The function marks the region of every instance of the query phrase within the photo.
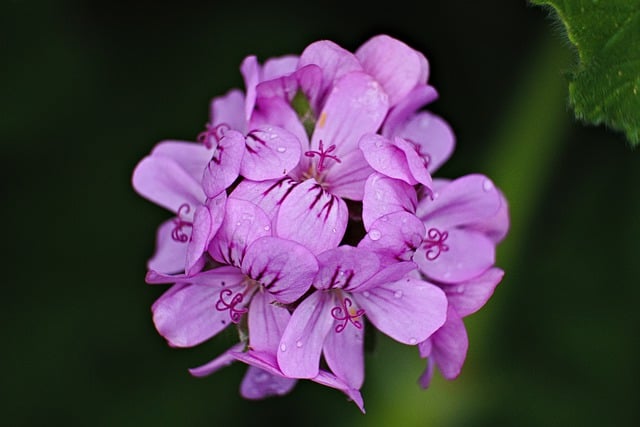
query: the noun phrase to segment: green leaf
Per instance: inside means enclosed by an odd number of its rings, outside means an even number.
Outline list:
[[[640,0],[531,0],[534,4],[552,6],[565,27],[567,36],[577,50],[579,61],[570,73],[569,94],[570,102],[578,118],[593,124],[605,124],[611,128],[625,133],[629,141],[634,145],[640,143]]]

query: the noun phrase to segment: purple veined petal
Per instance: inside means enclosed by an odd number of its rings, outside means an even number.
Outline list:
[[[385,215],[397,212],[406,212],[415,213],[417,204],[417,196],[414,187],[402,181],[388,177],[379,173],[374,173],[366,180],[363,202],[362,217],[364,226],[366,230],[370,229],[372,223]]]
[[[308,97],[312,94],[317,94],[321,87],[322,81],[322,70],[316,65],[311,64],[300,68],[288,75],[284,75],[273,79],[266,79],[257,86],[257,98],[269,98],[276,97],[286,101],[290,102],[298,91],[302,90],[304,94]]]
[[[318,270],[318,264],[315,256],[301,244],[288,240],[275,237],[262,237],[251,244],[248,248],[242,264],[242,271],[249,277],[263,285],[265,290],[271,294],[278,302],[285,304],[293,303],[303,295],[311,286],[312,281]]]
[[[231,129],[236,130],[243,134],[247,131],[247,119],[245,115],[245,98],[243,92],[237,89],[233,89],[223,96],[214,98],[211,103],[211,126],[226,125]]]
[[[438,116],[425,111],[415,115],[394,130],[393,135],[398,136],[414,143],[424,158],[428,160],[428,170],[431,174],[438,169],[453,153],[455,146],[455,136],[448,123]]]
[[[465,228],[475,230],[481,232],[489,238],[496,244],[501,242],[505,238],[510,226],[509,210],[507,201],[503,194],[499,191],[501,202],[500,208],[496,214],[472,225]]]
[[[321,140],[329,152],[332,145],[336,147],[332,155],[340,159],[350,152],[358,149],[358,141],[363,134],[375,132],[379,129],[388,111],[388,97],[378,82],[368,75],[360,72],[352,72],[341,77],[328,95],[326,102],[318,118],[311,142],[311,152],[318,152]],[[337,161],[327,161],[327,169],[331,168]]]
[[[230,365],[237,360],[233,357],[233,353],[243,350],[244,344],[242,343],[238,343],[220,355],[209,362],[201,366],[194,368],[189,369],[190,374],[196,377],[204,377],[210,375],[214,373],[220,369]]]
[[[424,224],[414,215],[408,212],[395,212],[384,216],[372,223],[367,234],[358,245],[358,247],[373,251],[380,255],[397,260],[410,260],[415,250],[421,246],[425,232]]]
[[[191,347],[199,344],[209,339],[232,323],[227,312],[216,309],[216,301],[220,298],[221,286],[206,286],[191,284],[176,284],[165,293],[152,305],[153,319],[156,329],[168,342],[173,347]],[[236,292],[241,291],[241,285],[237,284],[230,284],[225,288]]]
[[[364,196],[364,189],[366,180],[374,171],[369,165],[360,149],[349,153],[342,157],[340,163],[334,163],[325,178],[325,182],[330,193],[342,198],[358,201],[362,200]]]
[[[285,129],[275,126],[267,126],[251,130],[245,140],[245,152],[240,167],[240,172],[245,178],[256,181],[260,181],[280,178],[287,175],[299,162],[301,154],[301,144],[297,137]]]
[[[246,91],[245,104],[245,119],[249,121],[255,104],[256,96],[256,87],[260,81],[260,68],[256,56],[252,55],[246,57],[241,64],[240,69],[244,79]]]
[[[313,281],[314,286],[318,289],[332,289],[345,288],[350,289],[355,288],[369,279],[377,273],[380,269],[380,262],[378,256],[371,252],[366,250],[344,245],[337,248],[326,251],[318,255],[319,269]]]
[[[194,217],[192,228],[191,237],[188,244],[186,256],[186,270],[188,275],[193,275],[203,267],[203,255],[207,250],[211,241],[221,226],[224,216],[227,197],[225,191],[216,197],[208,200],[204,206],[199,206],[196,210]]]
[[[433,227],[428,223],[426,237],[422,245],[416,252],[413,260],[424,274],[434,280],[446,283],[457,283],[469,280],[479,275],[495,264],[495,246],[492,241],[480,233],[461,229],[448,229]]]
[[[250,365],[240,385],[240,393],[243,398],[254,400],[262,399],[273,396],[281,396],[285,395],[291,391],[297,382],[297,380],[274,374],[260,368]]]
[[[250,124],[250,129],[254,129],[272,126],[277,126],[284,129],[292,134],[297,138],[299,147],[298,151],[302,151],[304,147],[308,147],[308,137],[305,130],[296,113],[288,102],[281,98],[275,97],[266,98],[258,97],[256,103],[257,107],[252,116]]]
[[[151,156],[162,156],[167,157],[173,160],[193,178],[197,182],[201,181],[203,171],[210,159],[213,151],[202,144],[190,142],[176,141],[163,141],[156,145],[152,151]]]
[[[300,57],[293,55],[284,55],[284,56],[273,58],[266,60],[262,67],[262,73],[261,80],[264,81],[270,80],[291,74],[295,71]]]
[[[162,223],[157,232],[156,243],[156,249],[154,255],[148,262],[147,267],[152,270],[156,270],[164,273],[171,274],[184,271],[185,267],[185,260],[187,247],[187,243],[172,238],[172,233],[176,226],[175,217]]]
[[[416,345],[430,336],[445,323],[447,308],[447,301],[445,293],[438,287],[422,280],[407,277],[401,280],[376,287],[365,292],[352,294],[359,306],[365,310],[365,316],[382,332],[403,344]]]
[[[220,140],[215,147],[211,159],[205,168],[202,178],[202,186],[207,197],[213,198],[217,196],[234,182],[238,177],[245,149],[244,145],[245,139],[243,135],[236,131],[230,130],[225,132],[224,136]]]
[[[443,285],[442,287],[446,294],[450,305],[455,309],[459,316],[464,317],[474,313],[482,307],[493,294],[496,287],[500,282],[504,276],[504,272],[498,268],[491,268],[481,275],[463,283],[451,285]]]
[[[248,246],[260,237],[271,235],[271,221],[263,210],[256,205],[250,202],[242,200],[229,198],[226,203],[225,216],[218,232],[212,241],[209,247],[209,253],[213,259],[219,262],[240,267],[246,253]]]
[[[214,287],[240,286],[245,276],[237,267],[229,266],[216,267],[217,268],[200,272],[192,276],[188,276],[183,274],[171,275],[152,270],[148,271],[145,278],[146,283],[151,284],[168,284],[172,283],[200,285]]]
[[[350,286],[346,289],[353,293],[362,293],[366,292],[370,289],[388,284],[400,280],[417,271],[417,267],[415,263],[410,261],[404,261],[400,262],[396,261],[391,264],[386,266],[379,271],[367,281],[357,286]],[[419,274],[418,276],[413,278],[419,278]]]
[[[327,363],[332,372],[339,378],[343,380],[350,388],[356,389],[360,389],[364,381],[364,323],[361,318],[358,322],[359,328],[350,322],[346,322],[346,325],[338,333],[338,329],[341,325],[340,321],[337,321],[336,326],[333,330],[330,330],[325,339],[323,349],[324,356]],[[357,312],[358,308],[355,304],[349,308]],[[335,308],[343,309],[338,304]]]
[[[249,345],[252,350],[268,353],[276,355],[281,337],[288,323],[291,316],[286,308],[273,304],[274,300],[272,296],[264,292],[256,292],[253,296],[249,309],[248,318],[248,325],[250,333],[249,340]]]
[[[353,54],[331,41],[323,40],[311,44],[305,48],[300,57],[298,66],[301,68],[312,64],[318,66],[322,73],[322,85],[317,97],[311,97],[310,99],[317,112],[319,107],[324,101],[327,92],[335,83],[339,79],[346,74],[355,71],[362,71],[362,66]]]
[[[432,184],[431,177],[427,170],[427,166],[426,159],[417,152],[414,144],[400,138],[395,138],[391,140],[376,134],[366,134],[360,140],[359,145],[367,161],[373,169],[382,174],[405,182],[410,185],[414,185],[421,183],[430,189]]]
[[[332,292],[317,291],[306,297],[294,311],[281,340],[277,357],[280,368],[286,376],[296,378],[312,378],[318,375],[320,358],[324,341],[334,322],[329,312],[335,303],[335,299]]]
[[[132,182],[134,189],[141,195],[151,201],[176,213],[180,211],[192,215],[196,206],[200,205],[206,199],[199,182],[195,180],[182,168],[175,161],[163,156],[147,156],[140,161],[133,172]],[[186,209],[180,207],[187,205]]]
[[[433,199],[425,198],[419,202],[416,215],[424,221],[441,228],[446,228],[462,226],[470,226],[474,224],[481,223],[497,214],[502,202],[500,193],[491,180],[484,175],[472,174],[456,179],[434,193]]]
[[[392,108],[386,118],[382,128],[382,135],[389,138],[397,134],[396,130],[401,126],[422,107],[438,98],[438,94],[435,88],[427,84],[420,84],[415,87],[396,105]]]
[[[462,319],[453,308],[449,308],[447,312],[447,319],[444,325],[433,334],[432,339],[432,351],[430,356],[444,377],[449,380],[453,380],[459,375],[465,360],[468,348],[468,336]]]
[[[341,379],[329,372],[322,370],[320,370],[318,375],[310,380],[322,385],[339,390],[346,394],[348,398],[356,404],[363,414],[365,413],[364,404],[360,391],[357,389],[352,388]]]
[[[366,72],[372,75],[382,85],[389,96],[391,105],[395,105],[401,100],[417,85],[427,81],[429,72],[428,63],[422,54],[398,40],[385,35],[379,35],[368,40],[357,50],[355,54]]]
[[[275,235],[300,243],[316,254],[337,247],[344,235],[348,219],[348,208],[343,200],[327,192],[314,179],[309,179],[293,187],[291,191],[284,195],[275,222]]]
[[[278,180],[259,181],[242,180],[236,187],[230,195],[231,198],[249,201],[259,206],[263,209],[269,218],[274,221],[281,204],[288,195],[299,183],[290,178],[286,177]]]

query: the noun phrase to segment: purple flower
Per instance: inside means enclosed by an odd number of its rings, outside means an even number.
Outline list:
[[[229,327],[238,330],[238,342],[206,364],[189,370],[195,376],[207,376],[236,361],[249,365],[240,387],[241,395],[251,400],[287,394],[303,378],[341,391],[364,412],[364,404],[360,391],[364,381],[364,331],[373,328],[403,344],[416,346],[429,362],[420,384],[427,387],[436,364],[447,379],[457,377],[466,356],[468,340],[462,319],[484,305],[503,275],[494,265],[495,247],[509,231],[508,207],[504,195],[483,175],[470,175],[448,182],[431,176],[451,156],[456,139],[444,119],[421,109],[437,98],[437,91],[428,84],[429,65],[423,54],[386,35],[372,37],[353,53],[326,39],[311,44],[298,56],[284,56],[259,63],[255,56],[247,56],[240,66],[246,90],[234,89],[211,101],[211,118],[195,142],[162,141],[135,168],[132,184],[139,194],[174,213],[158,229],[156,251],[148,265],[147,283],[172,285],[152,306],[154,325],[171,347],[195,347]]]

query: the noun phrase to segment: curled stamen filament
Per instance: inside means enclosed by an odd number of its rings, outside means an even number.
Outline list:
[[[362,329],[363,325],[358,319],[365,314],[365,309],[352,310],[351,308],[353,304],[349,298],[344,298],[341,303],[341,306],[337,306],[333,307],[331,311],[331,315],[335,320],[342,321],[342,323],[335,326],[335,333],[340,333],[345,329],[348,322],[352,323],[357,329]]]
[[[313,157],[317,154],[320,158],[317,164],[317,171],[320,172],[324,169],[324,162],[326,158],[329,158],[336,161],[336,162],[341,163],[341,161],[336,155],[328,154],[332,152],[336,149],[335,143],[329,146],[325,152],[322,139],[321,139],[319,142],[319,151],[315,151],[311,150],[304,153],[306,157]]]
[[[189,213],[191,209],[188,203],[184,203],[178,208],[177,217],[173,219],[174,227],[171,232],[171,236],[174,241],[185,243],[189,240],[189,236],[183,231],[183,227],[193,227],[193,223],[182,218]]]
[[[446,231],[441,232],[441,231],[435,228],[430,228],[427,233],[427,238],[424,243],[425,250],[427,248],[426,255],[427,260],[432,261],[438,258],[441,253],[449,250],[449,246],[444,243],[448,237],[448,232]]]
[[[233,297],[229,303],[225,302],[225,297],[229,297],[233,292],[229,289],[224,289],[220,291],[218,302],[217,300],[215,307],[218,311],[222,311],[229,310],[229,314],[230,318],[233,323],[238,323],[242,315],[249,310],[246,308],[236,308],[237,305],[243,302],[244,297],[243,293],[236,293]]]

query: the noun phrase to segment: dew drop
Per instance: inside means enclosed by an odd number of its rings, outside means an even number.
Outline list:
[[[280,153],[284,153],[286,150],[286,148],[284,147],[277,147],[276,151]]]
[[[380,239],[381,237],[381,233],[378,229],[374,229],[369,232],[369,236],[371,240],[376,241]]]
[[[394,297],[398,299],[402,297],[403,296],[403,292],[401,290],[397,290],[396,292],[395,290]]]
[[[265,231],[269,231],[270,230],[270,226],[268,225],[266,225],[263,227]]]
[[[383,146],[383,142],[381,140],[377,140],[375,143],[375,145],[377,148],[381,148]]]
[[[236,226],[241,226],[241,221],[238,221],[236,224]]]
[[[494,187],[494,185],[492,181],[488,179],[485,179],[483,183],[483,189],[486,193],[487,192],[491,191]]]
[[[417,339],[412,337],[412,338],[409,339],[409,344],[413,345],[417,343]]]
[[[299,348],[301,348],[303,346],[303,342],[299,340],[296,343],[296,347]]]
[[[363,295],[365,298],[369,298],[370,297],[370,293],[369,291],[365,291],[364,290]]]
[[[333,233],[336,233],[337,231],[336,227],[335,229],[334,227],[332,230]]]
[[[280,345],[280,350],[283,352],[285,352],[287,348],[287,347],[284,343]]]
[[[438,192],[434,192],[432,195],[432,199],[435,200],[439,197],[439,193]]]

